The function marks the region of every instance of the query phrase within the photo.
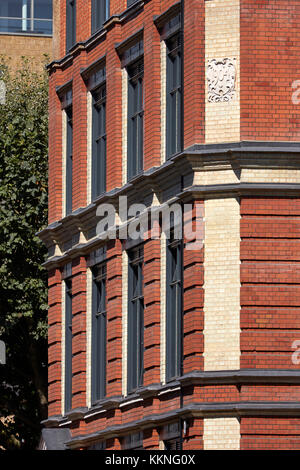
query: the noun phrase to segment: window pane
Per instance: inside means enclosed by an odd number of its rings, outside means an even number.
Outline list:
[[[128,138],[127,157],[128,159],[127,172],[128,180],[143,170],[143,92],[143,60],[140,60],[129,66],[127,70],[129,79],[128,84]]]
[[[34,33],[40,33],[52,35],[52,21],[50,20],[48,21],[34,20]],[[30,21],[27,22],[30,23]]]
[[[31,0],[1,0],[0,5],[0,32],[23,33],[30,33],[45,34],[52,35],[52,0],[34,0],[34,11],[31,11]],[[40,20],[44,18],[44,22]]]
[[[70,1],[72,0],[67,0],[66,3],[66,47],[67,51],[75,44],[76,40],[76,0]]]
[[[10,32],[14,33],[18,32],[18,33],[22,32],[22,20],[0,18],[0,32]]]
[[[134,390],[143,383],[143,375],[144,369],[143,365],[144,345],[144,313],[143,290],[143,259],[141,258],[143,255],[143,251],[133,249],[128,252],[129,261],[130,260],[128,268],[128,342],[127,385],[128,393]]]
[[[35,0],[34,3],[34,18],[52,19],[52,0]]]
[[[72,406],[72,317],[72,280],[68,278],[65,282],[65,410],[66,412],[70,410]]]
[[[0,5],[0,16],[7,17],[17,17],[22,18],[22,13],[23,3],[25,3],[25,6],[27,6],[27,2],[24,2],[21,0],[1,0]]]
[[[170,158],[174,154],[181,150],[181,73],[180,41],[178,34],[167,41],[167,78],[166,82],[167,96],[166,134],[166,148],[167,158]]]

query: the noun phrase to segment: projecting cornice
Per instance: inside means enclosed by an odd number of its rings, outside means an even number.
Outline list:
[[[176,155],[159,167],[153,167],[136,176],[122,187],[116,188],[100,196],[89,205],[77,209],[67,216],[60,220],[51,224],[38,234],[43,241],[50,250],[50,255],[44,266],[51,268],[62,265],[79,255],[84,255],[108,239],[108,232],[101,233],[96,236],[95,229],[98,220],[96,216],[97,208],[102,204],[109,203],[113,205],[118,214],[119,196],[127,196],[128,206],[133,202],[139,201],[144,204],[148,211],[153,210],[153,200],[157,210],[165,205],[170,205],[175,202],[187,202],[199,198],[253,196],[265,195],[274,196],[282,195],[299,196],[300,192],[300,142],[238,142],[234,143],[211,145],[195,145]],[[116,225],[117,230],[122,226]]]
[[[87,51],[91,49],[104,40],[105,40],[107,32],[118,24],[124,23],[143,10],[144,4],[150,0],[138,0],[124,11],[122,13],[110,16],[101,29],[97,31],[92,35],[85,41],[77,42],[70,50],[66,55],[59,60],[53,61],[47,65],[47,69],[50,74],[53,70],[58,69],[63,69],[73,64],[73,59],[82,51]]]
[[[184,407],[175,409],[165,413],[149,415],[135,421],[123,424],[108,427],[100,431],[86,435],[80,435],[68,440],[65,444],[69,449],[90,445],[97,441],[116,437],[120,437],[127,433],[131,432],[142,431],[148,428],[157,425],[161,425],[175,419],[185,419],[197,417],[200,418],[226,417],[259,416],[294,416],[300,417],[300,406],[299,402],[228,402],[226,403],[206,403],[200,404],[192,403]]]
[[[50,417],[41,423],[47,427],[66,427],[75,421],[95,419],[110,410],[115,409],[125,409],[135,403],[141,402],[145,399],[169,395],[180,394],[185,386],[210,385],[233,385],[240,386],[244,384],[300,384],[300,374],[298,370],[272,369],[241,369],[239,370],[205,371],[195,371],[180,377],[175,381],[163,385],[158,383],[142,387],[132,394],[125,397],[121,396],[109,397],[103,399],[96,405],[90,408],[84,407],[77,408],[69,412],[64,416],[58,415]],[[68,441],[67,446],[71,448],[81,445],[88,445],[94,441],[111,437],[117,437],[131,431],[140,430],[166,422],[172,419],[196,417],[253,416],[300,416],[300,403],[296,402],[240,401],[210,403],[195,401],[182,407],[163,413],[153,414],[136,421],[109,427],[87,436],[78,436]]]

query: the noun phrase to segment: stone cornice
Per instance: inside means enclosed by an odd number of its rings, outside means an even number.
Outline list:
[[[110,16],[101,29],[97,31],[92,35],[85,41],[79,42],[76,43],[65,56],[58,60],[53,61],[47,65],[47,69],[49,73],[56,69],[62,69],[71,65],[75,56],[82,51],[88,50],[90,49],[106,38],[106,33],[111,29],[117,24],[121,24],[130,19],[134,15],[138,14],[139,12],[143,10],[144,4],[150,0],[139,0],[122,12],[122,13]]]
[[[108,427],[100,431],[85,435],[76,436],[65,443],[68,448],[73,448],[90,445],[97,440],[119,437],[130,432],[140,431],[156,425],[161,425],[175,419],[186,419],[195,417],[200,418],[225,417],[260,416],[283,416],[300,417],[300,402],[271,402],[265,401],[253,402],[243,401],[245,402],[201,403],[192,403],[184,407],[175,409],[165,413],[147,415],[140,419],[127,423]]]
[[[125,397],[121,396],[104,398],[91,408],[83,407],[74,409],[63,416],[58,415],[50,417],[41,423],[47,427],[61,427],[68,426],[72,421],[87,420],[100,415],[111,409],[123,409],[135,402],[139,402],[145,399],[180,393],[184,387],[202,385],[232,385],[240,386],[244,384],[300,384],[300,371],[296,370],[274,369],[241,369],[239,370],[209,371],[197,371],[185,375],[172,382],[163,385],[158,383],[142,387],[132,394]],[[147,416],[140,420],[104,429],[95,434],[73,438],[68,445],[72,447],[83,442],[87,443],[95,439],[106,438],[119,435],[125,432],[137,429],[142,429],[171,419],[192,417],[221,416],[270,415],[300,416],[300,402],[258,402],[240,401],[238,402],[229,402],[203,403],[195,402],[169,412],[155,415]]]
[[[181,157],[186,154],[194,170],[224,169],[231,164],[234,168],[274,168],[283,169],[288,168],[290,169],[295,168],[300,169],[300,142],[282,142],[260,141],[240,141],[240,142],[220,144],[195,145],[180,154]]]
[[[239,142],[230,144],[204,145],[196,145],[176,155],[159,167],[153,167],[136,176],[122,187],[116,188],[102,195],[86,207],[79,208],[64,218],[49,225],[38,234],[48,248],[54,245],[63,243],[67,238],[82,232],[86,232],[96,225],[96,212],[98,206],[105,203],[113,204],[117,210],[119,196],[127,196],[129,200],[142,201],[144,197],[150,200],[154,193],[159,197],[178,180],[183,176],[188,177],[193,181],[193,175],[205,172],[216,172],[216,177],[218,171],[231,171],[237,182],[216,184],[195,184],[188,185],[174,195],[168,201],[160,200],[160,204],[172,203],[176,200],[184,202],[196,198],[227,197],[246,195],[276,195],[280,194],[299,195],[300,183],[290,183],[248,182],[240,179],[242,170],[248,169],[271,170],[271,169],[291,171],[291,181],[293,181],[293,170],[300,170],[300,143],[292,142]],[[53,267],[66,262],[79,254],[87,252],[107,239],[107,232],[96,237],[77,243],[68,250],[50,257],[45,263],[45,267]]]
[[[154,17],[154,22],[156,26],[158,29],[162,28],[165,23],[181,11],[181,1],[178,1],[178,2],[172,5],[165,11],[161,14]]]

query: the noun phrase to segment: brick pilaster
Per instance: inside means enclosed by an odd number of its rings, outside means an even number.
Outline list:
[[[183,372],[186,373],[196,370],[203,370],[203,337],[204,319],[203,306],[204,294],[203,290],[204,274],[203,260],[204,254],[203,242],[200,241],[196,246],[197,249],[189,249],[196,241],[195,239],[185,243],[183,257],[183,295],[184,299],[183,304],[183,331],[184,335],[183,354]],[[195,232],[196,226],[200,225],[202,232],[203,226],[203,209],[204,205],[203,201],[194,201],[192,205],[193,207],[190,212],[185,211],[184,228],[191,227]],[[200,232],[195,235],[200,236]],[[199,210],[196,212],[197,205]],[[195,219],[198,215],[198,220]]]
[[[73,161],[72,184],[72,211],[87,205],[87,121],[87,93],[86,86],[80,74],[80,69],[86,66],[86,54],[80,54],[74,62],[73,69],[73,142]]]
[[[120,240],[113,240],[109,242],[107,249],[107,396],[121,395],[122,391],[122,246]]]
[[[107,102],[106,112],[109,117],[107,120],[106,135],[107,133],[107,156],[113,155],[113,158],[107,158],[107,191],[122,185],[122,71],[119,57],[115,49],[115,44],[121,41],[119,25],[117,26],[107,34],[106,78],[106,87],[107,95],[110,98]]]
[[[144,328],[144,344],[145,348],[144,357],[144,384],[147,385],[160,382],[160,240],[149,239],[144,242]]]
[[[84,257],[73,260],[72,265],[72,313],[73,317],[72,322],[72,332],[73,336],[72,343],[72,352],[73,356],[72,365],[72,371],[73,375],[72,384],[72,408],[83,406],[86,406],[86,261]]]
[[[48,314],[48,416],[57,415],[61,414],[61,372],[62,350],[61,346],[62,336],[62,329],[61,304],[62,300],[61,295],[61,273],[58,268],[48,272],[48,301],[49,305]]]
[[[183,436],[183,450],[203,450],[203,418],[195,418],[187,420],[187,431],[185,436]]]
[[[184,12],[184,78],[183,76],[184,89],[184,149],[196,143],[204,143],[205,102],[205,69],[204,65],[205,21],[205,2],[196,0],[186,0]]]
[[[146,170],[154,166],[160,166],[160,153],[161,131],[160,112],[161,102],[160,91],[161,87],[160,76],[161,67],[160,62],[160,35],[153,21],[153,16],[160,13],[160,1],[154,0],[144,5],[144,12],[144,101],[144,133],[145,137],[144,144],[144,169]]]

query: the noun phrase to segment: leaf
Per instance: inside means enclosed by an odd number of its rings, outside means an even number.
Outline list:
[[[0,60],[0,74],[6,85],[6,104],[0,106],[0,331],[1,339],[6,343],[7,355],[7,366],[1,366],[0,395],[0,415],[15,417],[7,426],[0,428],[0,448],[35,448],[40,435],[40,422],[45,416],[46,408],[40,397],[40,388],[46,397],[47,385],[47,285],[46,272],[40,267],[46,257],[46,249],[35,234],[47,223],[47,212],[48,120],[47,116],[48,84],[46,75],[33,73],[27,60],[16,74],[10,76],[7,64]]]

